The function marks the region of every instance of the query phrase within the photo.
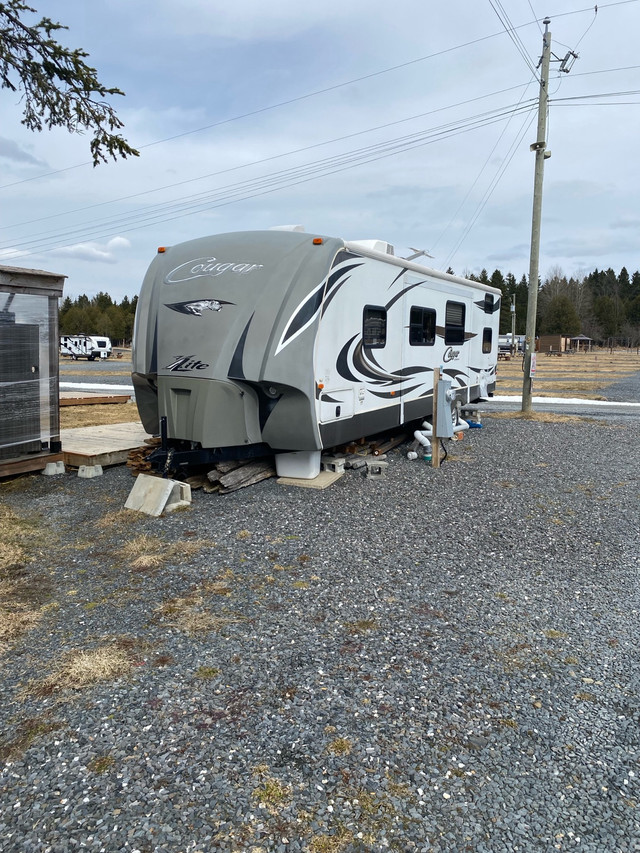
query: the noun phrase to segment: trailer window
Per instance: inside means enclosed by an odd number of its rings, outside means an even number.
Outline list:
[[[464,327],[465,319],[465,304],[449,301],[446,303],[445,322],[445,344],[460,344],[464,343],[465,337],[465,331]]]
[[[387,313],[384,307],[370,306],[365,306],[363,313],[363,342],[365,347],[374,348],[384,348],[386,343],[387,327]]]
[[[435,310],[416,306],[412,306],[410,310],[409,341],[410,345],[415,346],[429,346],[435,344],[436,314]]]
[[[485,296],[484,312],[489,314],[493,313],[494,307],[494,295],[492,294],[486,293]]]
[[[491,352],[492,346],[492,328],[483,328],[482,351],[483,354],[487,354]]]

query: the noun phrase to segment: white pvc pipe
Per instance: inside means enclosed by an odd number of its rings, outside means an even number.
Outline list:
[[[420,430],[416,430],[414,433],[414,437],[423,447],[431,449],[431,443],[428,437]]]

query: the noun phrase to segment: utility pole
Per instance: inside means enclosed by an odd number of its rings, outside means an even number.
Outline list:
[[[516,321],[516,317],[515,294],[512,294],[512,300],[510,308],[511,316],[511,354],[512,358],[515,358],[518,348],[516,344],[515,331]]]
[[[523,370],[522,412],[531,412],[532,399],[532,361],[535,369],[535,332],[537,308],[541,217],[544,162],[551,154],[546,148],[548,93],[551,35],[548,28],[551,19],[544,18],[545,31],[543,35],[543,51],[540,64],[541,70],[536,142],[529,147],[535,154],[534,187],[528,297],[525,350]]]

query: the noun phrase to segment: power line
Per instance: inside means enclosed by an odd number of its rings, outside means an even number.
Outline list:
[[[509,17],[500,0],[489,0],[490,4],[511,40],[522,57],[526,64],[533,74],[537,76],[537,70],[528,54],[524,45],[516,32],[516,30]]]
[[[238,121],[324,94],[423,62],[503,35],[503,32],[497,32],[443,50],[374,72],[277,103],[225,119],[188,131],[148,143],[135,146],[141,150]],[[8,184],[0,185],[0,190],[80,168],[94,165],[90,160],[78,164],[27,178]],[[519,29],[530,26],[531,21],[514,28]]]
[[[157,205],[145,210],[133,212],[123,219],[100,221],[75,230],[40,235],[40,239],[35,238],[11,247],[11,251],[24,255],[64,247],[59,243],[67,238],[74,240],[72,244],[89,239],[100,239],[140,229],[159,222],[165,222],[279,190],[323,177],[392,156],[463,133],[478,129],[503,120],[514,112],[514,106],[499,112],[493,111],[425,131],[397,138],[291,169],[221,188],[213,193],[199,194],[169,205]],[[532,110],[531,103],[519,106],[518,111]]]
[[[57,219],[61,217],[132,199],[216,177],[246,168],[263,164],[328,145],[343,141],[432,115],[492,97],[510,92],[516,89],[523,88],[523,95],[530,83],[505,88],[488,94],[472,98],[422,113],[396,120],[314,144],[260,159],[203,175],[121,197],[46,216],[20,222],[5,226],[0,226],[0,230],[7,230],[52,219]],[[518,105],[523,100],[521,96]]]
[[[431,251],[435,250],[441,239],[447,232],[455,219],[466,203],[472,192],[488,165],[499,144],[506,132],[511,122],[513,114],[507,122],[501,131],[494,145],[480,169],[476,177],[462,200],[452,215],[449,221],[436,240],[430,247]],[[527,87],[536,79],[535,74]],[[526,90],[522,94],[519,104],[521,102]]]
[[[535,118],[535,114],[526,117],[517,136],[514,140],[501,165],[480,200],[473,215],[467,225],[447,256],[445,263],[441,266],[446,269],[451,264],[462,244],[472,230],[480,216],[512,161],[519,147]]]

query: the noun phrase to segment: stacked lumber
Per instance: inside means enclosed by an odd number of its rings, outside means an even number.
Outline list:
[[[226,494],[251,485],[276,475],[275,465],[272,458],[256,460],[235,460],[219,462],[207,474],[197,474],[185,477],[185,481],[194,490],[202,488],[207,493],[217,492],[221,494]],[[130,451],[126,464],[134,476],[143,473],[153,473],[151,464],[148,460],[149,456],[156,447],[160,445],[160,438],[147,439],[144,445]]]
[[[151,463],[148,461],[148,457],[153,450],[160,445],[161,441],[160,437],[151,437],[145,440],[144,444],[130,451],[125,465],[130,468],[134,477],[141,473],[149,473],[152,469]]]
[[[275,476],[276,472],[273,460],[270,458],[261,460],[241,460],[218,463],[215,468],[206,475],[211,487],[207,491],[217,491],[221,494],[226,494]]]

